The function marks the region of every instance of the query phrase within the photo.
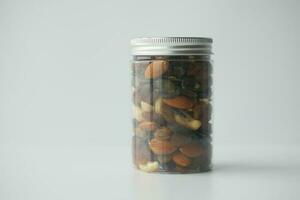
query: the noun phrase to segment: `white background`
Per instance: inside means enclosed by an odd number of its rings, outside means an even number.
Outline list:
[[[300,131],[299,121],[300,103],[299,55],[300,49],[300,4],[298,0],[208,1],[187,0],[183,1],[131,1],[27,0],[0,0],[0,199],[58,199],[79,198],[102,199],[99,190],[113,187],[118,181],[113,172],[123,177],[116,190],[126,196],[109,196],[108,189],[103,193],[107,199],[146,199],[147,194],[134,196],[141,188],[135,187],[136,173],[131,169],[130,146],[131,134],[130,55],[129,39],[144,36],[193,36],[212,37],[214,41],[214,123],[215,171],[210,175],[202,175],[209,179],[210,176],[228,178],[236,181],[229,185],[226,181],[216,184],[225,184],[230,192],[246,190],[248,176],[255,177],[256,171],[262,170],[249,187],[251,191],[264,199],[282,197],[296,198],[298,194],[300,161],[299,157]],[[283,171],[289,172],[290,178],[283,179],[286,190],[276,186],[266,185],[274,183],[277,177],[262,179],[270,170],[276,174]],[[206,191],[208,199],[222,197],[224,190],[211,189]],[[186,187],[183,192],[201,197],[196,189],[189,191]],[[104,172],[112,185],[100,181]],[[187,183],[201,181],[205,184],[205,178],[187,181]],[[267,160],[269,164],[261,166],[257,163]],[[162,193],[150,190],[149,196]],[[128,184],[132,190],[120,187]],[[157,195],[157,198],[167,199],[167,196]],[[159,191],[168,191],[165,185]],[[173,181],[159,179],[154,182]],[[283,168],[273,168],[283,163]],[[237,170],[241,173],[234,180]],[[255,182],[261,182],[262,186],[258,187]],[[178,185],[186,180],[177,180]]]

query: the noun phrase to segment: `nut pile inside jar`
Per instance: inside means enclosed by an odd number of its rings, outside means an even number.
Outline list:
[[[212,68],[210,61],[196,57],[194,58],[184,59],[178,56],[166,57],[153,57],[150,59],[143,59],[135,60],[132,65],[133,109],[133,125],[134,129],[133,144],[133,158],[135,166],[139,169],[148,172],[157,172],[188,173],[206,171],[210,170],[211,166],[211,90],[212,80],[211,76]]]

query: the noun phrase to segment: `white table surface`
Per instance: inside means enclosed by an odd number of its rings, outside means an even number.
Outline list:
[[[251,145],[243,146],[214,146],[214,170],[208,173],[179,175],[159,174],[149,174],[137,171],[132,168],[130,148],[120,147],[52,147],[9,145],[2,145],[0,153],[0,200],[54,200],[63,199],[134,200],[169,200],[195,199],[204,200],[208,199],[217,200],[227,199],[234,200],[263,199],[280,200],[284,199],[289,200],[300,199],[300,148],[293,146],[255,146]]]

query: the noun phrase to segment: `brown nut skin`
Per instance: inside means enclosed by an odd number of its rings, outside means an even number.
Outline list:
[[[189,143],[191,144],[187,144],[179,148],[180,152],[185,155],[192,158],[201,156],[201,155],[205,154],[205,149],[202,147],[197,143]]]
[[[189,143],[191,140],[191,138],[187,136],[182,134],[174,133],[171,137],[170,141],[172,145],[177,146],[175,147],[180,147],[185,145]]]
[[[166,140],[170,139],[171,135],[172,135],[172,131],[168,128],[166,127],[162,127],[164,128],[157,129],[154,134],[154,137],[159,140]]]
[[[168,70],[168,62],[164,60],[155,60],[150,63],[146,69],[144,75],[146,79],[153,79],[159,77],[163,74]]]
[[[163,99],[163,103],[164,103],[169,106],[180,109],[189,109],[193,107],[194,103],[193,101],[188,98],[184,96],[176,96],[178,97],[167,99]]]
[[[163,101],[160,97],[155,103],[154,108],[156,113],[163,117],[166,121],[174,121],[174,116],[173,112],[169,109],[170,107],[163,103]]]
[[[143,130],[150,131],[155,131],[157,128],[157,124],[155,122],[147,121],[143,121],[145,122],[141,122],[138,127]]]
[[[161,120],[160,116],[157,114],[153,112],[142,112],[142,114],[141,114],[144,120],[147,121],[153,121],[157,122]]]
[[[149,146],[153,153],[157,155],[161,155],[170,154],[174,152],[177,148],[170,143],[170,142],[163,140],[159,140],[155,138],[153,139],[149,142]]]
[[[198,169],[202,171],[206,171],[210,170],[212,166],[211,165],[211,155],[212,157],[211,149],[210,149],[206,151],[205,154],[202,155],[198,157],[194,158],[193,159],[190,166],[189,167],[194,169]]]
[[[140,128],[141,127],[136,127],[134,131],[135,135],[136,136],[142,138],[144,138],[148,136],[148,132],[147,131]]]
[[[193,109],[193,118],[196,119],[200,120],[201,121],[205,119],[206,119],[210,120],[211,116],[212,109],[211,102],[210,104],[209,100],[199,100],[201,101],[197,102]]]
[[[189,166],[191,163],[191,159],[190,159],[181,153],[177,153],[175,154],[174,154],[172,158],[175,163],[180,166],[185,167]]]

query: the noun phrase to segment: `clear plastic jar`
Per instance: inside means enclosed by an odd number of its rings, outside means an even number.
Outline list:
[[[133,155],[134,166],[139,169],[148,172],[173,173],[192,173],[208,171],[211,169],[211,163],[212,151],[211,138],[212,128],[211,119],[212,107],[211,103],[212,85],[212,63],[210,58],[212,39],[208,38],[139,38],[131,40],[133,57],[132,66],[133,110],[133,131],[134,135],[132,139]]]

